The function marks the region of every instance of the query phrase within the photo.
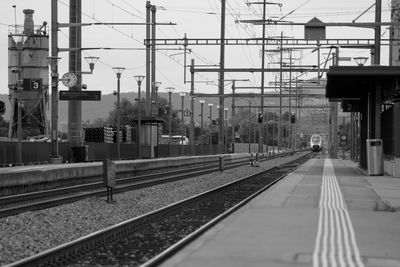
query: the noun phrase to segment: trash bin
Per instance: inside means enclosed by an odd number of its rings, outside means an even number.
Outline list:
[[[382,139],[367,139],[367,152],[367,161],[368,175],[383,175],[383,146]]]
[[[87,162],[88,160],[88,146],[81,146],[77,147],[72,147],[72,156],[74,160],[74,162]]]

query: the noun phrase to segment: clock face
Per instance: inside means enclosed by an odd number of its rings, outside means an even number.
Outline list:
[[[69,73],[65,73],[62,77],[62,82],[64,85],[64,86],[68,87],[72,87],[76,85],[77,81],[77,77],[74,73],[68,72]]]

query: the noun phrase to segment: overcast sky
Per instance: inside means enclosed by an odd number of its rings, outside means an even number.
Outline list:
[[[150,2],[158,7],[157,22],[175,22],[178,26],[158,26],[157,38],[182,38],[185,32],[189,38],[220,38],[220,0],[214,0],[160,0]],[[94,75],[84,75],[83,82],[87,84],[89,89],[100,90],[105,94],[111,94],[116,88],[116,76],[111,67],[120,66],[126,68],[121,80],[121,92],[129,92],[138,90],[133,75],[145,75],[145,50],[89,50],[83,52],[83,56],[100,56],[100,61],[95,65]],[[350,22],[373,4],[375,0],[281,0],[282,6],[271,5],[267,7],[267,17],[276,19],[286,15],[285,20],[296,22],[306,22],[316,17],[325,22]],[[16,5],[16,16],[17,24],[23,24],[23,9],[29,8],[35,10],[34,18],[35,24],[39,25],[46,20],[50,25],[50,0],[0,0],[0,75],[1,81],[0,94],[8,94],[7,69],[8,64],[7,53],[7,35],[13,29],[8,26],[15,23],[14,9],[11,5]],[[145,0],[82,0],[82,22],[145,22]],[[82,31],[82,47],[144,48],[145,26],[87,26]],[[261,26],[234,22],[243,19],[261,19],[261,5],[246,5],[247,0],[227,0],[226,38],[248,38],[261,36]],[[191,84],[183,82],[183,51],[158,51],[157,56],[157,68],[156,79],[162,82],[160,92],[166,87],[175,87],[177,92],[183,91],[188,92]],[[225,67],[261,67],[260,46],[227,46]],[[192,46],[193,53],[188,55],[187,62],[194,58],[196,64],[219,64],[219,47]],[[356,28],[327,28],[327,38],[373,38],[373,30]],[[282,30],[284,35],[299,38],[304,38],[304,26],[267,26],[267,36],[279,36]],[[197,81],[214,81],[215,85],[196,84],[196,92],[217,93],[217,74],[204,74],[195,77]],[[251,81],[243,83],[240,86],[260,86],[260,73],[231,73],[225,75],[226,79],[237,78],[247,78]],[[309,50],[294,53],[293,57],[300,59],[294,64],[317,64],[316,55]],[[59,22],[68,22],[69,0],[60,0],[59,5]],[[369,56],[369,50],[342,49],[340,54],[346,57]],[[59,33],[59,48],[65,48],[68,44],[68,28],[62,28]],[[59,68],[60,76],[68,71],[68,53],[60,53],[61,60]],[[390,1],[382,0],[382,21],[390,21]],[[374,21],[374,8],[357,21],[364,22]],[[388,65],[387,47],[383,47],[381,64]],[[280,59],[278,55],[270,56],[266,60],[267,65]],[[388,39],[386,28],[382,27],[383,38]],[[274,80],[274,75],[267,75],[266,83]],[[83,70],[87,70],[87,63],[82,62]],[[60,82],[60,90],[66,89]],[[352,62],[346,62],[342,64],[355,64]]]

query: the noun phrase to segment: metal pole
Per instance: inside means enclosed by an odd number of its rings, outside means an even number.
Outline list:
[[[117,141],[117,158],[119,161],[120,157],[120,80],[121,74],[119,73],[117,73],[117,137],[116,135]]]
[[[213,104],[209,104],[209,108],[210,108],[209,112],[210,116],[209,119],[210,117],[209,129],[210,127],[209,132],[209,144],[210,154],[212,154],[212,136],[211,132],[212,122],[212,108]]]
[[[345,127],[345,118],[343,115],[342,122],[342,132],[344,135],[345,131],[344,133]],[[344,160],[345,158],[345,153],[346,145],[342,145],[342,156]]]
[[[379,25],[375,26],[375,35],[374,54],[374,65],[380,65],[380,54],[381,48],[380,50],[381,34],[381,27],[382,26]],[[375,21],[376,23],[380,23],[381,21],[382,4],[382,0],[376,0],[375,3]]]
[[[18,164],[22,164],[22,116],[21,111],[22,113],[21,106],[21,93],[23,89],[22,84],[23,80],[22,79],[22,42],[18,42],[17,44],[18,54],[18,58],[17,87],[17,113],[18,111],[17,118],[17,140],[18,138],[17,147],[17,162]]]
[[[77,84],[73,87],[68,88],[71,91],[81,91],[82,78],[81,71],[81,55],[82,53],[80,49],[82,46],[81,35],[82,37],[81,29],[81,25],[76,27],[69,27],[69,48],[76,48],[77,50],[69,52],[69,71],[75,73],[77,77]],[[68,130],[70,143],[71,147],[78,147],[82,145],[82,101],[68,101]],[[69,18],[70,23],[81,23],[82,10],[81,5],[81,0],[70,0],[70,20]]]
[[[277,147],[278,152],[278,154],[281,149],[281,137],[282,111],[282,89],[283,71],[283,32],[281,32],[281,36],[280,41],[281,41],[280,50],[280,77],[279,100],[279,116],[278,135],[278,149]]]
[[[149,110],[149,116],[156,116],[157,104],[153,105],[154,101],[156,101],[156,91],[157,89],[155,85],[156,79],[156,48],[155,44],[156,34],[156,6],[150,4],[151,20],[151,34],[152,44],[150,48],[151,52],[150,65],[151,63],[151,72],[150,81],[151,79],[150,88],[150,97],[148,102]],[[154,158],[153,134],[153,125],[151,122],[149,125],[149,132],[150,158]]]
[[[138,134],[138,142],[137,146],[138,158],[140,159],[142,158],[141,147],[141,115],[142,111],[141,100],[141,81],[138,81]]]
[[[259,147],[258,152],[262,153],[263,151],[263,136],[264,108],[264,97],[265,96],[261,96],[261,107],[260,111],[262,115],[262,121],[260,125],[259,123]],[[266,25],[264,23],[262,26],[262,61],[261,68],[264,69],[265,67],[265,29]],[[264,81],[265,77],[264,76],[264,72],[261,72],[261,94],[263,95],[264,93]],[[263,21],[265,21],[266,17],[266,2],[267,1],[263,0]]]
[[[200,134],[201,138],[201,155],[204,155],[204,149],[203,145],[204,147],[203,140],[204,140],[203,135],[203,121],[204,123],[203,117],[204,101],[205,100],[201,100],[200,102],[201,108],[201,136]]]
[[[272,122],[273,120],[272,125],[273,123],[272,128],[272,152],[274,155],[275,151],[275,117],[273,113],[272,115],[273,119]]]
[[[224,115],[224,96],[223,98],[224,90],[224,84],[225,52],[225,16],[226,0],[221,0],[221,35],[220,40],[221,44],[220,45],[220,58],[219,85],[219,96],[220,94],[219,101],[219,123],[219,129],[218,142],[219,148],[218,150],[220,154],[222,151],[224,127],[223,123]]]
[[[289,116],[291,116],[291,90],[292,82],[291,84],[292,74],[291,70],[292,60],[292,52],[293,51],[289,50],[289,96],[288,100],[289,112]],[[289,144],[290,150],[293,150],[292,135],[292,128],[293,124],[290,122],[289,133]],[[290,118],[289,119],[290,121]]]
[[[248,101],[249,103],[249,114],[248,118],[249,122],[249,127],[248,142],[248,152],[250,155],[251,151],[251,131],[252,127],[251,122],[251,109],[252,109],[251,107],[252,105],[250,101]]]
[[[58,98],[58,65],[56,61],[51,64],[52,71],[51,75],[52,79],[51,84],[52,89],[51,92],[51,152],[50,163],[61,163],[62,159],[58,153]],[[58,0],[52,0],[51,3],[51,57],[55,59],[58,57]]]
[[[320,85],[320,77],[321,79],[320,72],[320,53],[321,55],[320,50],[321,50],[320,48],[321,44],[320,46],[320,40],[318,40],[317,43],[317,69],[318,73],[317,71],[318,78],[317,76],[318,85]]]
[[[149,42],[147,45],[146,43],[146,104],[145,115],[150,117],[151,113],[151,80],[152,82],[151,76],[151,72],[150,68],[151,64],[151,46]],[[150,33],[150,29],[151,25],[150,18],[151,6],[150,1],[146,1],[146,39],[151,39]]]
[[[190,149],[190,153],[191,155],[195,155],[195,148],[194,144],[195,142],[194,123],[194,103],[195,99],[194,94],[194,70],[193,72],[194,66],[194,59],[191,59],[191,65],[190,69],[191,75],[191,81],[190,100],[191,115],[190,118],[190,134],[189,139]]]
[[[232,125],[232,153],[235,153],[235,96],[234,98],[235,92],[235,80],[233,80],[232,87],[232,111],[231,115],[232,115],[231,119]]]
[[[228,152],[228,133],[227,135],[228,129],[228,108],[224,108],[224,124],[225,128],[224,133],[225,133],[224,138],[225,140],[224,145],[225,143],[225,148],[224,148],[226,155]]]
[[[172,100],[171,102],[172,91],[170,91],[168,92],[169,102],[169,126],[168,124],[169,132],[169,155],[171,158],[172,153],[171,140],[172,119]]]
[[[184,153],[183,144],[184,128],[184,94],[181,93],[181,155],[182,157]]]
[[[351,112],[350,115],[350,146],[350,156],[353,161],[354,159],[354,112]]]
[[[156,88],[155,89],[156,73],[156,48],[155,44],[156,34],[156,7],[153,5],[151,5],[151,16],[152,14],[151,35],[152,42],[151,49],[151,102],[151,115],[155,115],[156,113],[155,109],[153,105],[153,101],[155,100]],[[150,131],[150,138],[151,140],[152,131]]]
[[[333,115],[333,131],[334,131],[333,136],[334,140],[333,138],[334,149],[333,158],[337,158],[338,144],[337,140],[338,122],[338,103],[333,103],[334,114]],[[339,47],[336,47],[335,61],[335,65],[338,66],[339,64]]]
[[[185,32],[184,37],[184,46],[183,44],[184,48],[184,83],[185,85],[187,81],[186,78],[186,70],[187,54],[187,37]]]

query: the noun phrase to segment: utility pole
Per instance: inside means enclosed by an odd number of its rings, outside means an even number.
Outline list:
[[[218,111],[219,115],[219,128],[218,141],[219,153],[221,154],[223,149],[224,135],[224,96],[223,98],[224,90],[224,79],[225,57],[225,16],[226,0],[221,0],[221,20],[220,53],[220,58],[219,85],[219,107]]]
[[[331,114],[330,119],[331,132],[330,130],[331,140],[331,158],[337,158],[338,141],[337,139],[338,119],[338,103],[336,102],[331,102],[330,105],[330,110]],[[339,47],[336,47],[336,50],[334,54],[333,52],[333,65],[338,66],[339,64]]]
[[[279,152],[281,148],[281,134],[282,114],[282,92],[283,72],[283,32],[281,32],[280,43],[280,80],[279,85],[280,83],[279,94],[279,118],[278,131],[278,135],[277,150],[279,154]]]
[[[193,72],[194,64],[194,59],[191,59],[191,66],[190,70],[191,74],[191,81],[190,100],[191,113],[190,122],[189,142],[190,148],[190,155],[194,156],[195,154],[195,147],[194,145],[195,141],[194,126],[194,103],[195,99],[194,94],[194,70]]]
[[[381,42],[381,27],[379,24],[374,27],[375,31],[374,30],[375,34],[374,55],[374,65],[380,65],[380,54],[381,48],[380,50]],[[376,0],[375,5],[375,22],[380,24],[381,20],[382,4],[382,0]]]
[[[152,82],[151,75],[151,68],[150,70],[151,62],[151,46],[150,42],[146,44],[146,91],[145,116],[150,116],[151,112],[151,80]],[[151,37],[150,35],[150,31],[151,23],[150,18],[151,6],[150,1],[146,1],[146,37],[149,41]]]
[[[374,113],[375,129],[374,134],[374,138],[381,138],[381,95],[382,89],[380,88],[376,88],[375,93],[374,100],[371,101],[375,103],[374,104],[375,110],[373,111]],[[374,65],[380,65],[380,54],[381,48],[380,50],[381,42],[381,26],[376,24],[375,28],[375,33],[374,56]],[[381,18],[382,0],[376,0],[375,9],[375,21],[376,23],[380,23],[381,22]]]
[[[52,75],[51,80],[51,133],[51,155],[50,159],[52,163],[62,163],[62,159],[59,155],[58,146],[58,100],[58,66],[57,62],[58,54],[58,0],[52,0],[51,3],[51,57],[55,60],[55,64],[51,64],[51,71]],[[20,104],[18,101],[18,105]],[[17,100],[20,101],[20,99]]]
[[[259,123],[259,145],[258,152],[261,153],[263,152],[263,132],[264,124],[264,97],[265,96],[261,96],[260,103],[261,106],[260,111],[262,115],[262,121],[260,125]],[[262,26],[262,48],[261,68],[264,69],[265,67],[265,29],[266,25],[264,23]],[[261,72],[261,94],[263,95],[264,94],[265,74],[264,72]],[[265,22],[266,16],[266,0],[263,0],[263,19]]]
[[[231,112],[232,118],[231,116],[232,132],[232,153],[235,153],[235,96],[234,98],[235,92],[235,80],[233,80],[232,83],[232,92],[233,96],[232,99]]]
[[[289,110],[289,120],[292,113],[291,110],[291,88],[292,82],[291,84],[292,76],[291,68],[292,64],[292,50],[289,50],[289,96],[288,100]],[[290,120],[289,135],[289,146],[292,151],[293,149],[293,144],[292,140],[293,130],[293,125]]]
[[[150,99],[151,107],[151,114],[149,115],[154,116],[152,115],[157,114],[153,106],[153,102],[156,99],[155,94],[156,94],[154,85],[156,81],[156,48],[154,40],[156,39],[156,7],[153,5],[151,5],[151,15],[152,13],[151,22],[151,37],[152,41],[151,50],[151,101]],[[150,131],[150,136],[152,132],[153,131]]]
[[[69,48],[76,48],[76,50],[69,51],[69,72],[76,73],[77,79],[77,84],[73,87],[68,88],[71,91],[81,91],[82,78],[81,71],[82,70],[81,63],[82,56],[81,55],[81,51],[82,43],[81,39],[82,35],[81,26],[77,26],[73,27],[69,27]],[[68,134],[70,141],[71,147],[78,147],[82,145],[82,136],[81,138],[82,126],[81,124],[82,120],[82,101],[68,101]],[[82,11],[81,4],[81,0],[70,0],[70,9],[69,20],[71,24],[74,23],[80,24]]]

